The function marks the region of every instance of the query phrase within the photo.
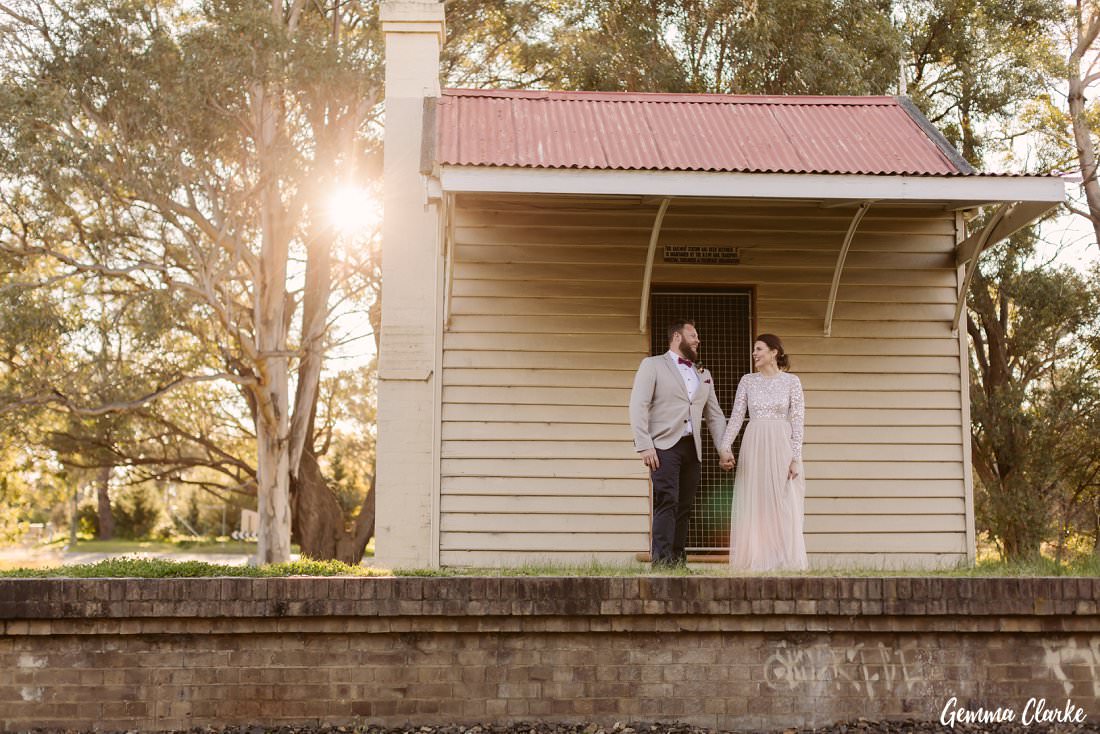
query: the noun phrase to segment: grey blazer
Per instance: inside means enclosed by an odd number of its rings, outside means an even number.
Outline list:
[[[698,456],[702,461],[701,423],[705,417],[713,444],[720,450],[720,442],[725,429],[725,418],[714,391],[713,379],[709,371],[704,369],[699,375],[700,384],[693,400],[689,401],[688,392],[678,368],[666,353],[643,359],[636,374],[631,393],[629,411],[635,449],[639,452],[653,448],[669,449],[681,439],[687,419],[692,421],[692,432]]]

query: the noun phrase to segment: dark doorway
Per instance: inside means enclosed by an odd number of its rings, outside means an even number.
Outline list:
[[[677,319],[693,320],[701,338],[700,362],[712,373],[717,396],[724,414],[728,417],[740,377],[750,371],[750,354],[752,346],[752,297],[749,289],[728,289],[671,287],[654,288],[650,298],[651,353],[655,355],[667,352],[667,327]],[[704,428],[702,474],[689,529],[687,552],[698,555],[719,555],[728,553],[734,475],[720,470],[718,458],[708,431]]]

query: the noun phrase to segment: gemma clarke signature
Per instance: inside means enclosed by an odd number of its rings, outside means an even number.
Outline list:
[[[1014,709],[1000,707],[992,709],[979,708],[973,709],[958,706],[957,697],[952,696],[946,703],[941,713],[940,722],[947,727],[957,724],[982,724],[1019,721],[1022,725],[1062,723],[1085,723],[1087,716],[1083,709],[1073,704],[1071,700],[1067,699],[1063,708],[1050,708],[1045,698],[1030,698],[1019,715]]]

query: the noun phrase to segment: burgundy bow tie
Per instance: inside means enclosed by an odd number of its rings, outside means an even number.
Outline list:
[[[678,364],[688,365],[686,366],[691,367],[693,366],[693,362],[689,360],[687,360],[683,358],[678,358]]]

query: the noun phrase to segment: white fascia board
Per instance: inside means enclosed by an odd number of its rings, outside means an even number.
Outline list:
[[[1061,203],[1065,198],[1064,182],[1059,178],[1031,176],[1007,177],[956,176],[950,177],[882,175],[804,174],[556,169],[446,165],[440,167],[440,177],[444,191],[460,193],[528,193],[590,195],[631,195],[669,197],[699,197],[834,200],[923,201],[1021,201]]]

